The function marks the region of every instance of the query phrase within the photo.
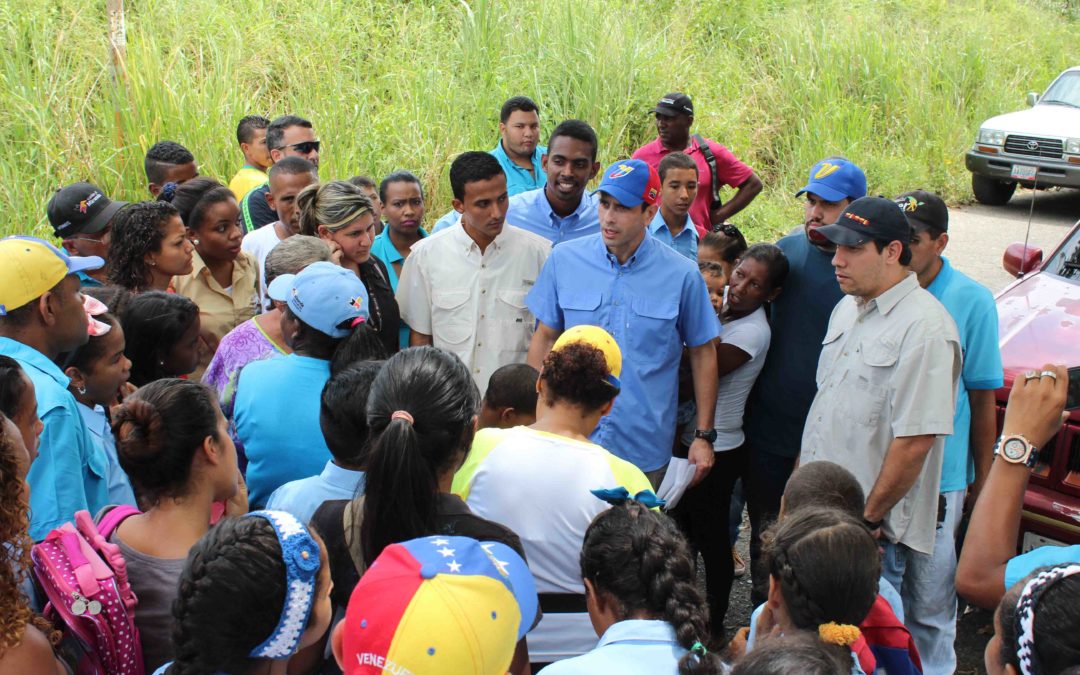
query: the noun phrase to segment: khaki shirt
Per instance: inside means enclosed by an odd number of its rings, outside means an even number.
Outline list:
[[[550,252],[551,244],[544,238],[507,224],[483,254],[460,223],[421,240],[413,245],[402,269],[396,296],[402,319],[416,332],[432,336],[434,346],[454,353],[467,365],[482,395],[492,373],[503,365],[525,362],[536,319],[526,306],[525,297],[533,285]]]
[[[962,357],[956,325],[945,309],[930,293],[920,287],[914,272],[874,300],[865,303],[846,295],[833,309],[818,365],[816,378],[818,390],[807,418],[802,439],[800,463],[823,459],[837,463],[852,471],[868,496],[875,483],[892,440],[899,437],[937,435],[921,473],[911,489],[884,518],[883,531],[888,540],[927,554],[932,553],[937,519],[937,504],[945,437],[952,433],[955,402]]]
[[[187,297],[198,305],[200,312],[201,332],[211,334],[219,341],[234,328],[255,315],[258,301],[257,291],[259,274],[257,263],[250,253],[241,251],[235,260],[230,290],[226,291],[213,277],[209,269],[197,252],[193,252],[193,269],[190,274],[173,278],[173,287],[176,293]],[[213,356],[213,351],[202,349],[198,369],[191,375],[192,379],[200,378]]]

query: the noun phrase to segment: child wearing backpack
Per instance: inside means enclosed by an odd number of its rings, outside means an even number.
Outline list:
[[[291,514],[279,511],[256,511],[242,517],[223,519],[192,547],[180,580],[179,593],[172,613],[175,660],[158,671],[157,675],[203,675],[212,673],[236,675],[312,672],[322,654],[320,650],[310,664],[289,663],[298,652],[319,642],[327,630],[331,616],[330,590],[332,585],[326,551],[320,540]]]
[[[125,561],[131,585],[138,600],[134,619],[140,634],[146,671],[150,673],[172,657],[171,633],[172,621],[171,608],[190,548],[208,531],[214,502],[227,499],[226,513],[239,514],[247,511],[246,494],[238,488],[239,474],[235,450],[213,391],[201,384],[176,378],[152,381],[127,398],[117,412],[113,424],[120,464],[131,479],[143,513],[125,518],[107,538],[119,547]],[[108,509],[99,515],[99,521],[108,514]]]

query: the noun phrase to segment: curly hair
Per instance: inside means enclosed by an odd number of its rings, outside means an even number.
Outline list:
[[[549,406],[557,400],[563,400],[582,407],[587,411],[594,411],[611,401],[620,392],[606,379],[611,373],[603,352],[599,348],[576,341],[549,352],[544,361],[540,377],[544,384],[545,401]]]
[[[160,251],[166,227],[170,220],[179,215],[177,209],[167,202],[155,201],[134,204],[124,209],[117,215],[112,232],[108,255],[108,281],[136,292],[150,286],[151,280],[151,271],[145,260],[146,254]]]
[[[7,652],[21,643],[27,626],[37,627],[56,645],[59,641],[59,634],[49,622],[32,611],[20,587],[31,569],[30,549],[33,543],[28,533],[29,523],[29,505],[24,486],[24,481],[19,475],[18,461],[16,457],[16,442],[21,442],[9,431],[15,427],[6,415],[0,414],[0,539],[4,544],[0,549],[0,658],[4,657]]]
[[[580,559],[582,577],[590,582],[597,593],[610,597],[615,604],[619,619],[624,620],[643,612],[673,625],[678,643],[689,651],[678,661],[679,675],[720,673],[722,666],[718,654],[696,650],[697,644],[708,640],[710,633],[705,599],[696,584],[695,566],[688,545],[673,520],[635,501],[628,501],[598,514],[586,531]]]

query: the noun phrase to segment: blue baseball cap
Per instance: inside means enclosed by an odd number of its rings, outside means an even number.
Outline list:
[[[656,204],[659,200],[661,184],[656,170],[642,160],[629,159],[617,161],[605,170],[601,183],[595,192],[604,192],[612,196],[625,207],[635,207],[644,202],[650,205]]]
[[[267,288],[268,296],[273,300],[284,302],[295,315],[306,324],[330,337],[341,338],[348,336],[354,323],[366,321],[369,316],[369,298],[365,287],[358,277],[351,271],[328,262],[320,261],[311,264],[297,274],[287,274],[276,277]]]
[[[820,161],[811,170],[809,176],[808,183],[796,193],[796,197],[808,192],[816,195],[829,202],[836,202],[846,199],[855,200],[866,196],[867,190],[867,182],[864,172],[856,165],[845,159],[837,157],[831,157]]]

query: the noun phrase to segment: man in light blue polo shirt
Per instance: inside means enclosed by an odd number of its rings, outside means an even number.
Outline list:
[[[77,510],[97,511],[108,504],[107,459],[103,451],[95,446],[84,424],[75,399],[68,389],[70,380],[54,362],[59,355],[86,343],[89,337],[87,312],[84,308],[78,272],[97,270],[105,263],[100,257],[70,257],[46,242],[32,237],[8,237],[0,241],[0,346],[0,353],[18,361],[34,385],[38,406],[37,413],[44,426],[40,439],[39,456],[30,469],[27,480],[31,488],[30,506],[31,510],[30,535],[35,540],[41,540],[53,529],[72,519]]]
[[[718,379],[714,340],[721,330],[697,266],[645,233],[656,212],[660,186],[656,171],[640,160],[622,160],[607,169],[598,191],[601,233],[556,245],[525,302],[539,321],[529,349],[528,363],[539,369],[558,336],[568,328],[583,324],[598,325],[613,335],[623,352],[622,389],[610,414],[602,419],[591,439],[618,456],[632,462],[647,473],[657,487],[672,456],[680,357],[685,344],[689,349],[697,408],[697,429],[688,460],[697,466],[695,480],[700,480],[712,466],[715,435],[713,424]]]
[[[543,187],[547,178],[542,167],[542,158],[546,152],[546,148],[539,144],[540,124],[537,104],[530,98],[523,96],[514,96],[506,101],[501,108],[499,125],[500,141],[490,153],[498,160],[506,175],[508,194],[512,196],[519,193]]]
[[[650,234],[692,261],[697,262],[697,253],[699,233],[698,228],[689,215],[689,210],[695,199],[698,189],[698,168],[694,160],[687,154],[680,152],[674,152],[665,156],[660,162],[658,171],[661,183],[661,197],[660,206],[649,227]]]
[[[950,673],[955,670],[956,600],[955,576],[956,566],[955,539],[963,511],[965,492],[970,486],[973,497],[978,495],[993,462],[993,448],[997,435],[994,391],[1003,385],[1003,371],[998,341],[998,317],[993,297],[989,290],[955,269],[942,254],[948,242],[948,209],[939,196],[918,189],[899,196],[895,201],[904,211],[912,230],[910,267],[917,275],[920,284],[942,303],[956,324],[964,357],[954,419],[954,433],[945,440],[940,490],[945,506],[944,517],[937,528],[932,556],[911,556],[907,558],[902,595],[905,606],[906,623],[915,639],[927,673]]]

